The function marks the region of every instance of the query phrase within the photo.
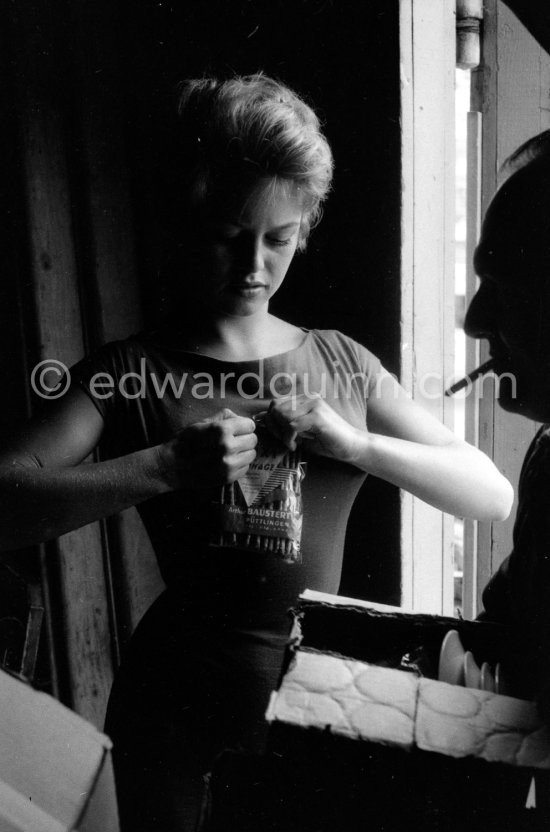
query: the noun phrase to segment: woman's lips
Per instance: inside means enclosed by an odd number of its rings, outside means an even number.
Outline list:
[[[265,288],[265,284],[259,283],[249,283],[231,284],[229,288],[232,291],[236,293],[247,297],[251,297],[261,293]]]

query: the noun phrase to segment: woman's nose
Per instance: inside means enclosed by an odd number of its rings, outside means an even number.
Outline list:
[[[464,325],[464,330],[467,335],[474,338],[485,338],[495,333],[496,313],[496,297],[490,285],[483,281],[478,290],[471,301],[466,313]]]
[[[243,240],[240,255],[240,266],[242,270],[248,274],[254,274],[261,271],[264,266],[264,255],[263,244],[261,239],[250,238]]]

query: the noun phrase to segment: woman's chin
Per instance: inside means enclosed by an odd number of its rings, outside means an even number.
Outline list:
[[[224,302],[220,304],[219,309],[220,313],[232,317],[250,317],[256,315],[260,315],[267,312],[269,298],[265,297],[238,297],[224,298]]]

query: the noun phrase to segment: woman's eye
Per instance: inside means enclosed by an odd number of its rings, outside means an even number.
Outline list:
[[[292,238],[283,239],[268,237],[267,239],[270,244],[276,246],[286,246],[290,244],[292,240]]]

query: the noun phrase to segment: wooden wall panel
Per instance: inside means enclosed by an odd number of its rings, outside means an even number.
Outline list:
[[[71,4],[72,51],[78,94],[75,98],[75,115],[78,126],[81,151],[82,186],[80,190],[82,220],[81,241],[86,254],[83,279],[89,348],[130,335],[142,327],[142,317],[136,256],[134,222],[124,144],[124,106],[118,84],[119,71],[115,36],[117,25],[116,5],[105,0],[92,4],[79,0]],[[163,588],[154,553],[136,510],[131,508],[107,523],[109,565],[113,586],[117,642],[125,642],[146,610]]]
[[[70,4],[71,56],[73,64],[75,89],[74,102],[82,180],[79,192],[82,219],[80,233],[85,256],[86,312],[91,345],[125,337],[141,327],[140,297],[136,271],[133,215],[130,197],[124,145],[124,105],[118,90],[116,50],[116,4],[100,1],[91,3],[76,0]]]
[[[138,330],[141,321],[139,292],[134,257],[134,231],[125,168],[122,117],[117,107],[114,65],[113,22],[108,5],[72,4],[70,18],[63,2],[40,4],[22,1],[11,16],[11,34],[24,180],[31,281],[28,344],[33,363],[50,357],[71,366],[90,348]],[[53,623],[50,629],[60,696],[78,712],[101,727],[121,639],[125,641],[148,605],[163,587],[148,539],[134,510],[109,523],[95,524],[71,533],[46,546],[44,583]]]
[[[83,356],[84,350],[77,257],[67,142],[66,84],[60,40],[61,30],[53,18],[62,10],[54,4],[43,5],[21,1],[14,12],[12,33],[22,157],[26,187],[26,202],[36,338],[35,360],[56,359],[69,366]],[[48,547],[47,567],[58,577],[63,608],[55,612],[62,620],[64,642],[55,653],[68,675],[67,697],[70,705],[97,725],[102,724],[107,692],[112,675],[110,622],[100,529],[95,525],[61,537],[56,545]]]

